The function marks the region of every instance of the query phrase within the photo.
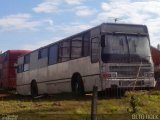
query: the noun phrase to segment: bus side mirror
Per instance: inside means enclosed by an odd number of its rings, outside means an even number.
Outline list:
[[[105,47],[105,35],[102,35],[101,38],[101,47]]]

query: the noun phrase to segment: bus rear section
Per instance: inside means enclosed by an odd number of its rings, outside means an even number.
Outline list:
[[[1,87],[7,89],[15,89],[16,87],[16,67],[15,65],[17,64],[17,60],[18,56],[24,55],[25,54],[29,52],[30,51],[24,50],[9,50],[1,54],[0,63],[1,61],[0,66],[0,75]]]
[[[154,69],[150,48],[150,44],[148,31],[146,26],[140,25],[127,25],[119,24],[121,25],[111,24],[107,24],[102,26],[101,45],[101,60],[100,65],[102,85],[104,89],[109,88],[131,89],[146,89],[155,87],[154,70]]]

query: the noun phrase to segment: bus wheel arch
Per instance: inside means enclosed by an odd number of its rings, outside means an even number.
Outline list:
[[[72,91],[74,95],[79,96],[83,96],[85,93],[84,84],[82,79],[82,75],[81,77],[80,73],[77,72],[72,75],[71,84]]]
[[[31,91],[31,95],[33,98],[37,96],[38,96],[38,87],[37,83],[35,79],[34,78],[31,82],[30,91]]]

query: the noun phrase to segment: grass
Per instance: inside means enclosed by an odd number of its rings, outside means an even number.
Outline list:
[[[0,113],[3,117],[6,115],[18,115],[18,120],[27,120],[31,119],[36,120],[44,120],[42,119],[51,120],[60,120],[58,119],[64,120],[62,119],[69,120],[77,120],[81,119],[88,120],[90,119],[91,107],[91,101],[92,97],[90,96],[86,96],[82,98],[77,98],[73,97],[69,94],[62,94],[60,95],[54,95],[51,97],[49,97],[38,99],[33,100],[29,97],[25,97],[16,95],[12,95],[8,97],[0,98]],[[125,96],[120,99],[112,98],[101,98],[98,100],[97,107],[97,112],[99,116],[100,114],[99,118],[104,119],[110,120],[111,118],[117,120],[115,119],[120,120],[131,119],[131,111],[132,109],[130,105],[130,99],[132,95],[135,95],[139,100],[137,107],[138,107],[138,113],[143,114],[159,114],[160,112],[160,92],[158,91],[149,92],[145,91],[146,92],[128,92]]]

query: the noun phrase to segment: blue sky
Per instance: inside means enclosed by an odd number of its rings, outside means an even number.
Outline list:
[[[147,25],[150,33],[151,44],[155,46],[160,42],[160,0],[0,0],[0,50],[5,51],[9,49],[30,49],[32,50],[55,41],[73,34],[84,30],[100,24],[103,22],[114,22],[114,18],[119,18],[119,23],[128,23],[143,24]]]

